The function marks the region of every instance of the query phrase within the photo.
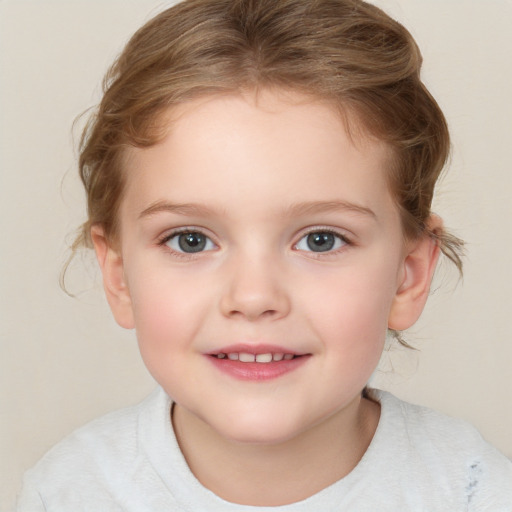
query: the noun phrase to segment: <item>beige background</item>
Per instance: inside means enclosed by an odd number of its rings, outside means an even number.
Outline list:
[[[0,386],[0,510],[12,502],[22,475],[49,447],[74,428],[105,412],[140,400],[154,385],[139,359],[134,335],[114,325],[101,292],[97,270],[89,256],[75,262],[70,273],[72,290],[80,292],[76,299],[69,298],[59,289],[58,276],[66,256],[66,239],[83,219],[84,203],[77,175],[70,127],[75,115],[98,101],[102,75],[127,38],[142,23],[165,5],[151,0],[46,0],[4,0],[0,4],[0,254],[2,264],[0,278]],[[409,333],[409,340],[419,348],[418,352],[392,350],[386,354],[375,382],[402,397],[474,422],[488,440],[512,457],[512,381],[511,377],[512,347],[509,323],[512,316],[512,177],[510,152],[512,144],[512,1],[506,0],[381,0],[377,3],[404,23],[416,37],[425,56],[424,78],[448,116],[454,144],[452,164],[436,198],[436,211],[469,243],[465,279],[458,287],[456,275],[447,265],[438,275],[430,303],[421,322]]]

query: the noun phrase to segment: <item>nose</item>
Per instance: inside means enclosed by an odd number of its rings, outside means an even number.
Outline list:
[[[265,319],[276,320],[287,316],[290,310],[290,299],[286,289],[286,277],[274,259],[254,256],[241,256],[235,261],[226,262],[228,269],[227,278],[224,282],[225,287],[220,303],[220,308],[223,315],[229,317],[238,317],[253,321]]]

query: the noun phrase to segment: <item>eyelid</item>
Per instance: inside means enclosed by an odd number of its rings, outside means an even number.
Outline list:
[[[354,245],[351,236],[347,235],[347,231],[331,227],[318,225],[306,228],[300,232],[296,239],[296,241],[293,245],[293,249],[315,255],[315,257],[332,255],[342,250],[347,246]],[[300,249],[296,249],[301,240],[313,233],[329,233],[339,238],[343,242],[343,246],[337,249],[322,252],[308,251],[304,251]]]
[[[296,238],[299,240],[308,235],[314,233],[324,232],[331,233],[339,237],[344,240],[348,243],[352,243],[353,236],[345,229],[332,227],[325,225],[315,225],[309,227],[303,228],[299,233]]]
[[[318,225],[305,228],[297,235],[296,240],[293,244],[292,249],[302,252],[314,257],[325,257],[336,254],[344,249],[348,246],[354,245],[353,237],[344,230],[327,226]],[[200,257],[201,254],[212,252],[215,249],[210,249],[193,253],[177,251],[166,245],[169,240],[178,235],[184,233],[199,233],[208,238],[217,249],[220,248],[215,236],[211,234],[209,230],[198,226],[179,226],[181,227],[172,228],[165,232],[157,238],[157,245],[163,247],[177,257],[188,259]],[[330,233],[339,238],[343,243],[342,247],[332,250],[323,252],[307,251],[297,249],[298,243],[305,237],[314,233]]]
[[[202,235],[209,239],[216,249],[219,246],[215,239],[215,237],[210,234],[208,230],[195,226],[183,226],[181,227],[171,229],[165,232],[157,238],[157,245],[165,248],[174,255],[183,258],[197,257],[203,253],[211,252],[214,249],[210,249],[193,253],[189,253],[175,250],[166,244],[173,238],[181,234],[188,233],[197,233]]]
[[[162,232],[157,238],[160,240],[174,236],[181,233],[199,233],[209,237],[209,238],[214,239],[215,235],[207,228],[195,225],[181,225],[174,227],[170,227]]]

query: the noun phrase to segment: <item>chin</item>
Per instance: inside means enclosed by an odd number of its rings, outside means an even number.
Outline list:
[[[232,442],[249,445],[275,445],[287,442],[297,436],[302,430],[299,426],[290,422],[290,418],[282,418],[281,420],[274,417],[267,417],[265,418],[260,415],[256,418],[251,418],[249,415],[245,416],[241,414],[235,419],[229,421],[221,425],[215,425],[214,427],[221,436]]]
[[[285,432],[246,432],[238,431],[232,435],[229,433],[223,435],[231,442],[249,446],[270,446],[283,444],[295,437],[295,433]]]

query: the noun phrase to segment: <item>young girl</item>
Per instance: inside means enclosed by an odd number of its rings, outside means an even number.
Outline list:
[[[388,510],[507,511],[512,509],[512,464],[466,424],[400,401],[390,394],[367,387],[390,330],[396,336],[415,323],[423,309],[440,251],[461,269],[460,243],[430,210],[434,186],[448,155],[449,139],[443,114],[418,77],[422,58],[410,34],[376,7],[356,0],[188,0],[158,15],[135,34],[107,76],[104,98],[81,139],[80,172],[87,192],[89,217],[74,247],[93,246],[103,275],[104,288],[115,319],[123,327],[136,330],[142,358],[161,388],[138,406],[111,414],[83,427],[55,447],[26,475],[17,510],[235,511],[363,511]]]

